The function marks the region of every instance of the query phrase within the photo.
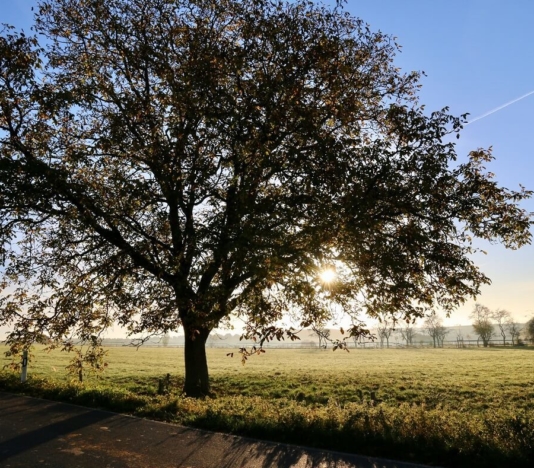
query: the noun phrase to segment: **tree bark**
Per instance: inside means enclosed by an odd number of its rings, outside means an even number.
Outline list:
[[[185,336],[185,346],[184,350],[185,366],[185,378],[183,391],[186,396],[197,398],[203,397],[208,395],[210,391],[209,378],[206,351],[206,343],[210,330],[205,328],[193,330],[184,328]]]

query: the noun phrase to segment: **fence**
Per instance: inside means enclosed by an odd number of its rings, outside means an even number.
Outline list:
[[[352,341],[347,341],[347,349],[375,349],[388,348],[392,349],[415,348],[434,348],[433,341],[419,341],[407,346],[405,342],[395,341],[389,341],[389,347],[385,340],[382,344],[379,340],[356,342]],[[316,342],[284,342],[266,342],[263,347],[266,349],[331,349],[332,345],[321,346]],[[482,340],[465,339],[460,341],[454,340],[447,340],[437,347],[442,348],[470,348],[483,347]],[[205,347],[216,349],[234,349],[242,347],[250,348],[256,343],[250,342],[218,341],[208,341]],[[513,347],[510,340],[506,340],[506,345],[504,345],[502,340],[489,340],[489,347],[496,348],[500,348],[523,347],[533,345],[532,340],[520,340],[520,345],[514,344]],[[155,342],[147,342],[142,346],[152,348],[154,347],[181,348],[185,347],[183,343],[170,343],[166,345]],[[104,340],[103,346],[110,347],[116,347],[129,346],[129,342],[123,340],[117,341],[109,340]]]

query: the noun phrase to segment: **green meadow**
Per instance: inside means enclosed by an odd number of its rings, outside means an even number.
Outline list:
[[[237,352],[231,358],[227,349],[208,349],[213,396],[202,400],[181,397],[183,350],[178,348],[108,348],[108,368],[100,377],[88,376],[82,385],[65,373],[70,357],[58,352],[45,353],[41,350],[34,350],[27,384],[20,385],[18,375],[6,369],[0,373],[0,389],[71,402],[207,429],[315,447],[452,467],[531,466],[534,460],[534,349],[361,349],[348,352],[313,349],[284,350],[272,349],[261,355],[251,357],[243,367]],[[2,354],[3,364],[9,363]]]

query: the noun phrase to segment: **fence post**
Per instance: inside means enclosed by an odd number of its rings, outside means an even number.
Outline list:
[[[27,375],[28,355],[28,351],[24,349],[22,356],[22,360],[21,379],[21,383],[24,383],[27,379]]]

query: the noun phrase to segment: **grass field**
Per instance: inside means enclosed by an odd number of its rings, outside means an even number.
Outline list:
[[[445,349],[353,350],[349,353],[320,350],[270,350],[264,355],[251,358],[244,367],[237,356],[230,358],[225,355],[232,350],[208,349],[208,355],[214,398],[196,400],[180,397],[180,389],[183,378],[183,350],[175,348],[110,348],[108,356],[109,367],[99,379],[91,378],[82,385],[71,382],[64,372],[69,358],[56,352],[48,354],[37,351],[30,367],[30,380],[23,386],[18,383],[17,376],[6,371],[0,374],[0,388],[134,414],[204,428],[299,444],[446,466],[484,467],[513,465],[517,467],[531,466],[534,461],[534,349]],[[163,395],[158,393],[158,383],[168,372],[171,376],[171,385]]]

